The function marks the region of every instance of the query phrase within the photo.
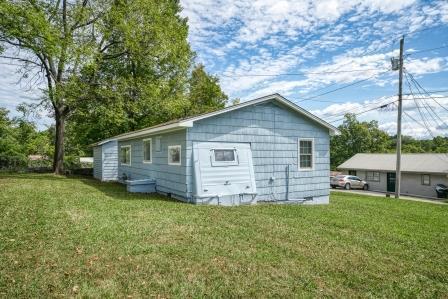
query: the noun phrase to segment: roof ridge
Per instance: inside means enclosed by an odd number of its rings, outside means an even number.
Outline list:
[[[109,141],[122,139],[130,136],[135,137],[138,135],[142,135],[145,133],[155,133],[158,131],[166,130],[165,126],[169,127],[169,129],[184,127],[191,127],[194,121],[195,121],[210,117],[242,108],[255,104],[274,100],[280,102],[290,109],[292,109],[299,113],[305,117],[309,118],[315,122],[328,129],[333,133],[339,133],[338,129],[334,126],[317,116],[293,102],[287,99],[278,93],[275,93],[243,102],[235,105],[231,105],[217,110],[199,114],[162,123],[153,126],[131,131],[116,135],[92,144],[91,146],[99,145]]]

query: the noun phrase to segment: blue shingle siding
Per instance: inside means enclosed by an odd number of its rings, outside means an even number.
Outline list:
[[[119,164],[118,174],[120,178],[125,173],[132,180],[152,178],[156,180],[156,185],[157,191],[165,193],[170,193],[179,197],[186,197],[187,186],[186,185],[186,130],[162,134],[159,133],[153,136],[147,136],[130,140],[120,141],[118,145],[118,150],[125,145],[131,145],[131,166]],[[181,165],[168,165],[168,145],[181,145]],[[152,163],[143,163],[143,139],[152,138]],[[160,137],[161,147],[161,151],[156,151],[155,144],[156,136]]]
[[[195,121],[193,127],[187,129],[187,146],[186,150],[187,160],[187,196],[193,195],[194,180],[192,162],[192,148],[193,142],[249,142],[251,145],[256,183],[258,200],[285,200],[287,196],[287,165],[290,165],[289,186],[289,199],[302,199],[306,197],[320,197],[329,195],[329,131],[315,122],[290,110],[272,102],[266,102],[258,105],[250,106],[205,119]],[[309,171],[298,171],[298,138],[314,138],[314,169]],[[272,182],[271,177],[275,178]]]

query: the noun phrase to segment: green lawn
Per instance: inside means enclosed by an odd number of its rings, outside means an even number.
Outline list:
[[[111,183],[107,184],[84,178],[67,178],[50,175],[12,175],[0,174],[0,297],[59,297],[63,296],[106,297],[285,297],[319,296],[344,297],[446,297],[448,293],[448,206],[339,193],[332,194],[330,206],[264,205],[235,207],[195,206],[156,196],[128,194],[122,185]]]

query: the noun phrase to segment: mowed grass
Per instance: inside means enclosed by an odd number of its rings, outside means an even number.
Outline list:
[[[332,194],[331,204],[326,206],[266,205],[232,207],[196,206],[169,200],[161,196],[128,194],[122,184],[102,183],[86,178],[68,178],[49,175],[2,175],[0,180],[0,297],[65,297],[69,296],[92,297],[263,297],[448,297],[448,206],[339,193]]]

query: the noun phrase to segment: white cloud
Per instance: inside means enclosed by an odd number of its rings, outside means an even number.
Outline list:
[[[448,97],[441,94],[431,94],[434,100],[426,96],[422,99],[417,100],[418,106],[411,96],[407,95],[403,96],[403,107],[402,130],[404,135],[408,135],[420,139],[432,138],[432,136],[448,136],[448,128],[446,125],[448,122],[448,112],[440,106],[448,107]],[[383,97],[373,100],[367,100],[359,102],[346,102],[338,104],[333,104],[323,109],[317,109],[312,112],[335,125],[339,125],[342,121],[344,113],[353,113],[357,114],[357,118],[362,121],[378,120],[379,124],[379,128],[392,135],[396,134],[397,126],[396,120],[397,116],[396,104],[390,104],[387,108],[379,109],[374,109],[381,106],[398,100],[396,96],[391,97]],[[371,109],[372,111],[364,112]],[[439,103],[438,105],[435,100]]]
[[[304,65],[308,65],[309,71],[337,68],[353,59],[355,61],[342,69],[377,68],[389,67],[389,57],[395,53],[390,51],[391,47],[399,48],[397,43],[391,45],[391,41],[398,40],[398,33],[415,30],[439,24],[448,13],[448,9],[444,0],[431,3],[418,3],[413,0],[366,0],[362,1],[350,0],[299,1],[285,0],[278,1],[270,0],[240,0],[230,1],[216,0],[181,0],[185,9],[184,14],[190,18],[190,38],[202,61],[211,69],[219,74],[237,75],[233,77],[221,76],[221,82],[224,90],[232,96],[247,98],[251,95],[259,94],[261,90],[272,90],[276,87],[287,93],[299,87],[302,93],[334,82],[347,83],[375,75],[375,72],[335,74],[295,77],[262,77],[238,77],[247,74],[263,74],[296,73],[304,69]],[[416,62],[424,65],[417,66],[421,73],[436,72],[440,66],[436,60]],[[391,80],[374,78],[375,85],[384,86]],[[346,49],[344,54],[332,57],[332,52]],[[360,57],[367,52],[377,52],[381,54]],[[309,67],[319,56],[320,65]],[[361,40],[364,45],[353,48]],[[380,62],[374,62],[373,59],[384,59]],[[325,62],[324,54],[330,58]]]
[[[406,70],[415,75],[419,75],[423,74],[439,72],[448,69],[448,57],[442,58],[441,56],[436,58],[409,59],[411,60],[405,62],[405,66]]]
[[[398,34],[438,25],[444,22],[448,24],[448,1],[442,0],[429,2],[412,0],[332,0],[310,1],[282,0],[180,0],[184,9],[181,15],[188,16],[190,29],[189,39],[201,62],[205,64],[208,70],[220,76],[221,84],[225,92],[232,97],[240,97],[244,100],[269,93],[279,92],[293,98],[299,95],[307,97],[318,89],[334,84],[347,84],[372,77],[367,83],[383,87],[396,85],[396,71],[380,76],[381,71],[389,69],[389,57],[397,55]],[[0,105],[12,109],[18,103],[40,97],[39,91],[28,93],[21,87],[14,84],[17,78],[13,70],[3,68],[0,75]],[[447,70],[448,58],[422,58],[411,56],[405,67],[415,76]],[[338,106],[330,106],[332,111],[348,111],[358,109],[360,104],[353,102]],[[238,77],[249,74],[268,74],[297,73],[308,72],[308,74],[299,76],[268,76]],[[375,111],[366,114],[362,117],[379,116],[384,123],[394,123],[393,119],[387,121]],[[359,72],[331,73],[321,73],[328,70],[364,70]]]

